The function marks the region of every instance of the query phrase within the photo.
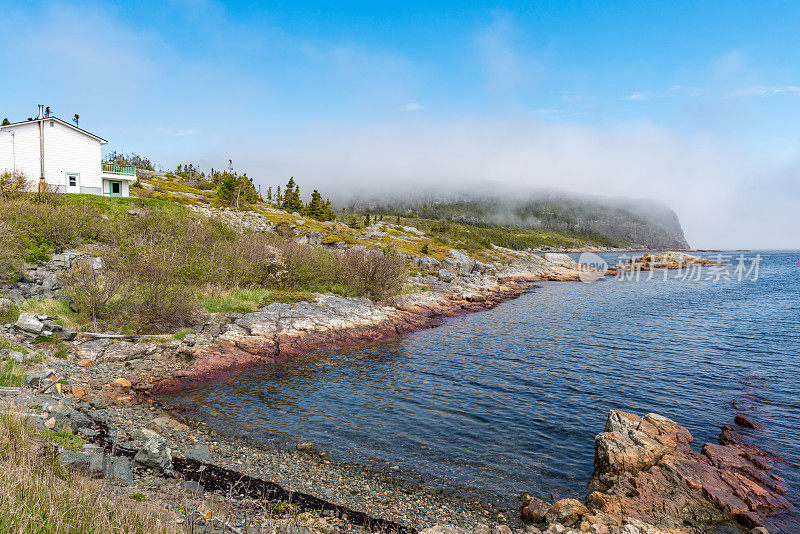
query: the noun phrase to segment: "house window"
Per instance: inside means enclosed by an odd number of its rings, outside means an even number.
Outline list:
[[[111,187],[112,185],[112,194],[116,195],[121,193],[121,184],[118,182],[112,182]]]
[[[77,185],[77,176],[73,175],[69,175],[68,179],[69,181],[69,186],[72,187],[76,187]]]
[[[50,127],[54,127],[54,121],[50,121]]]

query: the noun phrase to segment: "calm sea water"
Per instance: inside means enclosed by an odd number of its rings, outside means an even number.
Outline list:
[[[800,253],[761,253],[758,280],[737,281],[736,262],[730,268],[731,280],[705,280],[675,279],[675,270],[665,280],[660,272],[650,281],[615,280],[593,283],[543,283],[541,288],[489,311],[458,317],[440,327],[361,348],[314,354],[288,363],[253,370],[226,381],[167,396],[164,400],[177,402],[221,432],[288,446],[308,439],[340,458],[399,467],[403,472],[417,474],[434,483],[450,483],[510,499],[525,491],[548,499],[584,495],[593,464],[593,437],[602,430],[608,410],[619,409],[639,414],[656,411],[681,423],[694,434],[696,447],[715,438],[721,425],[731,423],[738,410],[749,414],[766,428],[748,432],[753,442],[775,452],[789,461],[776,467],[797,492],[800,486],[800,282]],[[797,526],[797,515],[787,518]]]

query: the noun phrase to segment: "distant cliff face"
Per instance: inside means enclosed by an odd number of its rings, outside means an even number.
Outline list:
[[[477,224],[534,228],[575,233],[586,233],[604,235],[630,244],[656,249],[685,249],[689,247],[677,216],[670,208],[658,202],[583,196],[552,192],[529,195],[518,199],[500,198],[480,198],[476,195],[461,195],[457,197],[394,200],[387,202],[357,202],[356,206],[362,209],[379,209],[391,212],[398,211],[422,217],[454,220]]]
[[[522,203],[515,211],[519,215],[523,225],[553,229],[589,232],[604,235],[626,241],[632,244],[658,249],[684,249],[689,247],[677,216],[669,207],[656,202],[607,199],[568,197],[561,196],[535,199]]]

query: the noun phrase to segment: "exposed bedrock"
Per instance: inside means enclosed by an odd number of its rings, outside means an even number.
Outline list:
[[[770,528],[769,518],[792,507],[785,496],[788,491],[785,481],[771,472],[774,458],[768,453],[746,443],[733,427],[726,426],[719,438],[720,444],[705,443],[699,453],[691,447],[693,437],[687,429],[658,414],[648,414],[642,417],[619,411],[610,411],[604,431],[597,435],[595,441],[595,467],[589,486],[592,491],[582,508],[565,498],[550,507],[538,499],[528,497],[521,510],[522,520],[543,525],[557,522],[576,531],[598,533],[698,533],[713,532],[721,525],[743,529]]]
[[[545,279],[564,280],[577,278],[577,270],[552,267],[545,272],[534,273],[523,271],[513,273],[507,278],[483,277],[447,292],[430,291],[397,296],[387,303],[375,303],[365,298],[350,298],[327,294],[316,296],[315,302],[300,302],[295,304],[273,303],[255,312],[246,314],[225,327],[213,344],[201,344],[185,349],[191,358],[190,366],[157,385],[156,392],[188,386],[199,381],[211,380],[224,374],[255,366],[277,362],[312,351],[346,348],[395,337],[405,333],[440,325],[445,318],[468,312],[489,309],[504,301],[517,297],[533,288],[528,282]]]

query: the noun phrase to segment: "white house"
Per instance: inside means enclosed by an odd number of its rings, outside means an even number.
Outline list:
[[[23,173],[32,181],[44,182],[62,192],[124,197],[129,196],[129,185],[136,180],[134,167],[125,167],[101,162],[101,148],[107,141],[70,123],[57,118],[44,115],[40,104],[38,116],[34,119],[0,127],[0,173],[6,171]]]

